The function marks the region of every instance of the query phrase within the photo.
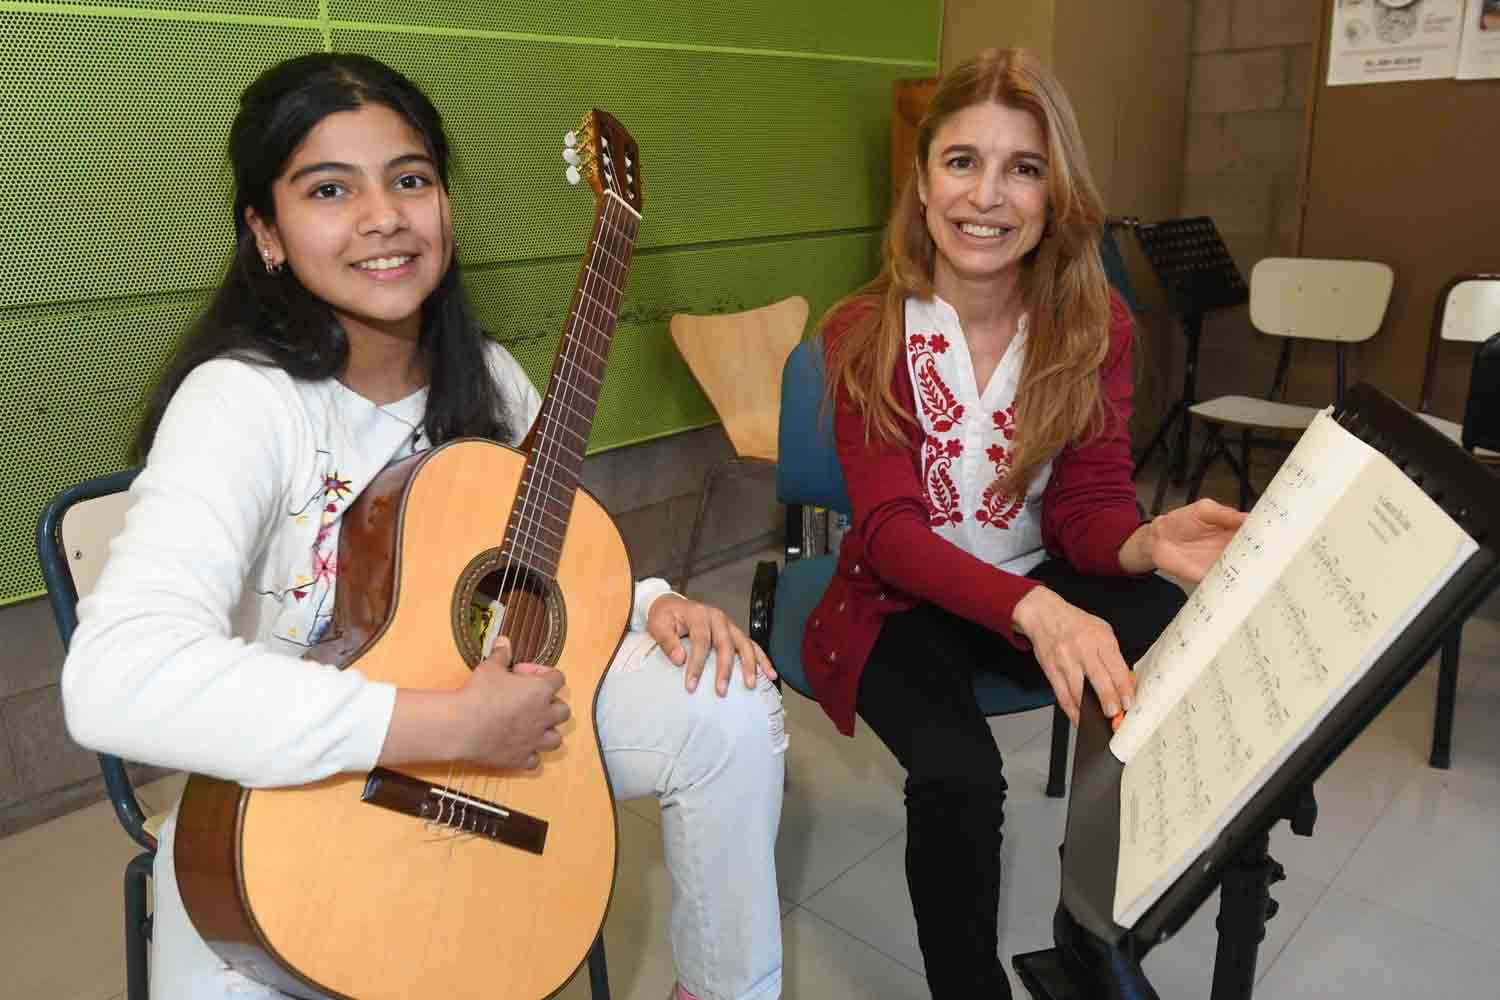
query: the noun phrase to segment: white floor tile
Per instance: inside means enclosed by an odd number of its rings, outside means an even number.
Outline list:
[[[1479,939],[1500,923],[1500,822],[1500,782],[1429,770],[1408,782],[1333,884],[1335,889],[1379,903],[1426,922]]]
[[[1014,954],[1052,946],[1051,920],[1059,895],[1058,845],[1061,840],[1065,812],[1061,802],[1042,799],[1021,803],[1007,803],[1002,856],[1002,885],[999,918],[999,954],[1007,960]],[[801,905],[917,972],[924,970],[905,875],[906,836],[903,832]]]
[[[806,1000],[835,1000],[839,998],[860,998],[864,1000],[925,1000],[929,995],[924,978],[882,953],[804,909],[797,908],[783,920],[784,961],[784,997]]]
[[[1477,942],[1331,888],[1326,892],[1258,985],[1256,996],[1282,1000],[1325,1000],[1330,997],[1357,997],[1363,1000],[1408,1000],[1415,997],[1494,997],[1500,980],[1500,956],[1491,943]]]
[[[126,865],[141,849],[122,831],[108,802],[101,802],[0,841],[0,884],[5,902],[0,921],[0,967],[6,970],[5,996],[14,998],[104,1000],[120,992],[125,980],[123,896],[123,876]],[[176,776],[143,788],[143,800],[165,807],[174,799],[183,779]]]
[[[868,728],[861,726],[852,740],[838,733],[818,705],[790,691],[785,695],[790,743],[787,758],[787,783],[777,855],[778,877],[782,895],[798,903],[806,899],[864,859],[905,828],[905,817],[902,793],[904,771]]]

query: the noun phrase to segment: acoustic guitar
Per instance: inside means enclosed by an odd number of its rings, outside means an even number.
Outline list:
[[[593,717],[596,697],[629,620],[634,586],[628,553],[609,515],[578,483],[640,219],[642,200],[638,146],[616,119],[595,109],[566,140],[569,181],[587,178],[596,195],[596,218],[540,414],[519,451],[482,438],[459,439],[392,465],[377,476],[343,518],[339,552],[340,577],[330,633],[307,657],[341,667],[355,665],[371,679],[413,689],[458,689],[483,656],[476,607],[511,641],[515,659],[553,665],[565,671],[572,717],[563,728],[563,744],[532,771],[441,764],[349,774],[294,788],[255,790],[197,774],[188,781],[178,816],[174,862],[181,895],[196,929],[223,961],[251,978],[297,997],[539,999],[559,991],[578,969],[600,929],[613,889],[617,836],[614,806]]]

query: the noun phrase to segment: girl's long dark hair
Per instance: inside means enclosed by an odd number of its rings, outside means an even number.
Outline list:
[[[315,53],[290,59],[268,69],[245,89],[229,135],[228,154],[234,177],[233,223],[236,243],[223,281],[200,316],[192,324],[147,401],[130,453],[133,461],[143,462],[171,397],[190,372],[205,361],[224,356],[280,368],[296,379],[332,378],[344,368],[349,350],[347,336],[328,305],[309,292],[289,269],[267,273],[244,215],[248,206],[267,222],[275,219],[272,185],[307,134],[329,114],[377,103],[401,115],[423,139],[447,189],[450,153],[440,114],[428,98],[404,76],[372,58],[355,54]],[[509,440],[508,412],[486,365],[484,343],[461,287],[456,256],[422,309],[420,345],[430,384],[423,430],[434,445],[465,434]]]

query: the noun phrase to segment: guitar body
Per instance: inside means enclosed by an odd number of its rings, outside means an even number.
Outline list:
[[[616,842],[614,807],[592,710],[631,613],[633,586],[629,557],[617,529],[599,503],[579,488],[547,593],[532,602],[548,632],[530,648],[567,675],[562,695],[573,709],[559,750],[546,754],[536,771],[505,771],[446,764],[395,769],[384,802],[368,801],[372,786],[366,775],[346,775],[298,788],[255,790],[197,775],[190,780],[180,809],[174,850],[180,892],[194,924],[213,949],[232,966],[261,982],[300,997],[540,999],[558,991],[576,971],[602,926],[613,888]],[[308,657],[358,669],[371,679],[414,689],[456,689],[464,683],[478,654],[464,624],[475,585],[493,587],[507,558],[500,551],[528,456],[492,442],[464,438],[390,467],[378,477],[344,516],[337,603],[331,634]],[[524,814],[529,826],[494,836],[502,815]]]

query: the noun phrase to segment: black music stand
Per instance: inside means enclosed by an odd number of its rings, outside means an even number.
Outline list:
[[[1187,344],[1182,395],[1169,410],[1135,467],[1136,476],[1159,447],[1165,449],[1165,462],[1152,505],[1152,514],[1160,513],[1169,479],[1181,485],[1185,480],[1191,433],[1190,407],[1197,402],[1196,380],[1203,315],[1210,310],[1239,305],[1248,301],[1249,290],[1210,217],[1195,217],[1135,226],[1136,237],[1181,324]]]
[[[1271,912],[1267,890],[1280,868],[1265,855],[1270,828],[1282,818],[1291,818],[1294,832],[1309,833],[1314,809],[1309,790],[1323,772],[1438,650],[1445,636],[1464,621],[1500,582],[1500,497],[1492,474],[1464,451],[1379,390],[1360,383],[1336,411],[1339,423],[1389,457],[1451,515],[1480,547],[1446,583],[1316,729],[1229,824],[1220,836],[1130,929],[1112,922],[1112,904],[1118,856],[1119,788],[1123,767],[1109,752],[1110,727],[1092,694],[1085,697],[1080,719],[1065,840],[1055,949],[1015,956],[1014,967],[1034,998],[1156,998],[1138,963],[1150,949],[1179,930],[1217,886],[1224,884],[1212,1000],[1247,1000],[1251,995],[1256,950]],[[1088,844],[1088,850],[1066,851],[1066,843]]]

